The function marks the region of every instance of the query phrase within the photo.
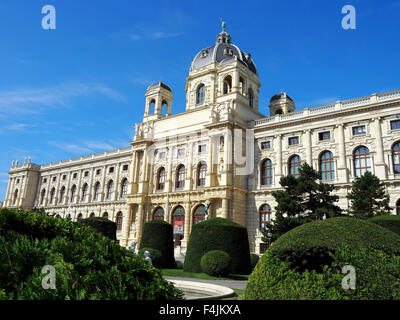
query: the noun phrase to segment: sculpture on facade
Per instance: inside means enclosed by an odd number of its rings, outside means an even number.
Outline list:
[[[208,220],[209,216],[208,212],[209,212],[210,205],[211,205],[210,201],[207,201],[207,202],[205,206],[205,220]]]
[[[133,240],[130,245],[129,247],[129,251],[130,250],[134,253],[136,253],[136,250],[137,240]]]
[[[149,265],[153,266],[152,265],[152,260],[150,256],[150,252],[146,250],[144,253],[144,258],[148,261]]]

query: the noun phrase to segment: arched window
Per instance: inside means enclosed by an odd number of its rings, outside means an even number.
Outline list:
[[[202,205],[197,206],[193,214],[193,224],[195,224],[205,220],[205,206],[201,204]]]
[[[205,186],[206,177],[207,169],[207,165],[205,162],[201,162],[198,166],[197,175],[197,186]]]
[[[127,178],[124,178],[121,183],[121,193],[120,197],[123,198],[125,198],[127,193],[128,186],[128,182]]]
[[[165,170],[162,166],[161,170],[160,168],[157,175],[157,190],[163,190],[165,186],[166,175]]]
[[[393,145],[392,150],[393,168],[394,174],[400,174],[400,142],[397,142],[397,143]]]
[[[181,206],[177,206],[174,210],[172,214],[172,223],[173,229],[174,245],[175,247],[181,245],[180,241],[183,239],[184,235],[184,225],[185,211],[183,207]]]
[[[243,94],[244,82],[244,80],[241,76],[239,79],[239,90],[241,94]]]
[[[178,169],[177,167],[176,182],[176,187],[177,189],[184,188],[185,182],[185,166],[183,165],[179,165]]]
[[[399,215],[400,215],[400,199],[398,199],[396,203],[396,214]]]
[[[112,198],[112,197],[114,190],[114,184],[113,180],[110,180],[107,185],[107,194],[106,199],[111,200]]]
[[[292,175],[297,178],[300,175],[299,170],[301,166],[301,160],[300,156],[296,155],[295,155],[291,157],[289,161],[289,174]]]
[[[100,182],[96,182],[94,186],[94,190],[93,199],[94,201],[98,201],[99,200],[100,188]]]
[[[118,212],[116,217],[117,231],[121,231],[122,228],[123,216],[122,212]]]
[[[53,204],[55,193],[55,188],[53,187],[50,192],[50,199],[49,203],[52,204]]]
[[[266,159],[262,162],[261,167],[261,185],[270,185],[273,183],[272,180],[273,176],[272,171],[272,163],[270,159]]]
[[[354,152],[354,165],[355,175],[356,177],[360,177],[367,171],[371,171],[371,162],[369,150],[368,148],[364,146],[359,146]]]
[[[155,101],[153,98],[150,102],[150,114],[154,114],[155,112]]]
[[[73,185],[71,189],[70,202],[73,203],[74,201],[76,190],[76,185]]]
[[[40,201],[40,205],[43,205],[46,191],[44,188],[41,193]]]
[[[95,213],[93,212],[92,212],[89,217],[91,217],[89,218],[95,217]]]
[[[82,201],[83,202],[87,201],[88,193],[88,185],[89,184],[85,183],[82,188],[81,202]]]
[[[254,105],[254,96],[253,92],[251,88],[250,89],[249,87],[248,92],[249,105],[252,109]]]
[[[328,151],[325,151],[320,155],[319,160],[319,166],[322,176],[322,180],[334,180],[335,178],[335,174],[334,161],[332,152]]]
[[[62,187],[60,191],[60,196],[59,203],[62,203],[64,199],[65,193],[65,186],[62,186]]]
[[[164,209],[161,207],[159,207],[154,211],[153,216],[153,220],[164,220]]]
[[[164,100],[163,99],[161,106],[161,114],[164,116],[166,116],[168,112],[168,103]]]
[[[108,213],[106,212],[104,212],[102,216],[103,218],[108,219]]]
[[[82,213],[79,213],[77,216],[77,221],[81,220],[82,218]]]
[[[16,189],[14,193],[13,200],[13,205],[16,205],[18,196],[18,189]]]
[[[198,87],[197,91],[196,100],[196,104],[202,104],[205,100],[205,88],[204,84],[202,84]]]
[[[227,77],[226,76],[223,82],[223,94],[227,94],[231,92],[232,84],[232,78],[229,74]]]
[[[267,204],[265,204],[261,206],[259,212],[259,226],[260,230],[262,230],[266,228],[267,221],[268,222],[270,222],[271,214],[271,209],[269,205]]]

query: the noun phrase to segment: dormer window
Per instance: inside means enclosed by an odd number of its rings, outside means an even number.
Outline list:
[[[203,58],[207,57],[209,52],[207,51],[209,50],[202,50],[201,53],[201,58]]]
[[[233,56],[233,52],[232,48],[228,47],[227,46],[224,50],[224,55],[231,56]],[[223,40],[225,40],[224,38]]]

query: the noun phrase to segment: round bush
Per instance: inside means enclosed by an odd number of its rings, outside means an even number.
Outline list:
[[[215,250],[206,253],[201,259],[200,263],[201,271],[207,274],[212,276],[221,277],[226,276],[230,274],[230,270],[231,258],[227,253],[221,250]]]
[[[174,268],[175,266],[174,250],[173,239],[173,232],[172,225],[164,221],[160,220],[155,220],[144,223],[143,230],[142,237],[140,243],[140,249],[145,248],[151,248],[159,250],[161,253],[161,259],[159,268]]]
[[[89,226],[95,229],[99,232],[113,240],[116,240],[116,231],[117,227],[116,223],[105,218],[101,217],[89,217],[91,218],[82,219],[78,221],[81,225]]]
[[[399,235],[400,235],[400,216],[394,215],[381,215],[370,218],[366,221],[371,222],[381,226],[390,230],[394,232]]]
[[[250,254],[247,230],[245,227],[227,219],[219,218],[208,219],[194,225],[190,237],[184,264],[184,271],[201,273],[200,261],[203,255],[210,251],[217,250],[225,251],[231,258],[231,272],[234,274],[250,274]]]
[[[259,257],[257,254],[251,253],[250,256],[251,270],[254,270],[255,266],[256,266],[260,258]]]
[[[114,241],[94,230],[78,223],[19,210],[0,209],[0,256],[8,258],[0,260],[0,296],[5,299],[18,300],[35,300],[39,299],[50,300],[100,300],[104,299],[113,300],[161,300],[181,299],[183,294],[161,276],[161,272],[153,267],[149,266],[146,260],[134,254]],[[49,273],[42,273],[42,267],[49,264],[55,268],[57,290],[45,290],[42,286],[42,279]]]
[[[299,272],[291,268],[288,262],[283,262],[271,254],[270,250],[266,251],[249,277],[245,293],[245,299],[254,300],[378,300],[400,299],[400,256],[389,255],[380,250],[363,248],[351,250],[348,246],[340,246],[336,251],[333,257],[333,263],[330,267],[325,266],[322,273],[318,273],[314,270],[310,271]],[[356,273],[356,289],[342,289],[342,281],[345,275],[341,273],[342,268],[349,264],[355,267]]]
[[[271,254],[277,257],[282,261],[286,261],[290,263],[291,267],[296,268],[300,271],[307,269],[312,270],[321,271],[324,265],[330,265],[332,262],[332,255],[338,247],[345,244],[351,249],[368,248],[381,250],[389,254],[400,254],[400,236],[391,231],[372,223],[359,219],[347,217],[337,217],[304,224],[291,230],[280,237],[274,242],[270,248]]]
[[[162,256],[160,251],[156,249],[152,248],[141,248],[138,253],[140,255],[138,256],[144,257],[144,252],[147,251],[150,253],[150,257],[152,261],[152,265],[157,268],[160,268],[162,261]]]

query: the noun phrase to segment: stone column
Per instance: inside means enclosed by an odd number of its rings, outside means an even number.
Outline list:
[[[136,216],[136,220],[137,232],[138,248],[139,246],[142,234],[143,218],[143,206],[142,204],[138,204],[138,205]]]
[[[121,245],[126,246],[130,245],[129,244],[128,242],[129,240],[129,235],[131,222],[132,212],[132,205],[128,205],[128,208],[127,213],[123,218],[122,232]]]
[[[70,194],[70,184],[72,177],[72,172],[69,172],[68,179],[67,183],[64,197],[64,201],[63,203],[64,205],[68,205]]]
[[[213,136],[209,136],[208,156],[207,170],[206,179],[206,186],[209,187],[213,186],[214,178],[213,180],[214,174],[214,162],[213,156],[214,148],[213,143],[214,141]]]
[[[188,158],[187,167],[185,167],[185,185],[184,189],[185,191],[189,191],[192,190],[193,186],[193,169],[192,171],[193,163],[193,142],[191,142],[189,143],[189,147]]]
[[[339,159],[338,163],[337,174],[339,182],[345,183],[348,182],[348,171],[346,165],[346,158],[345,141],[344,128],[343,124],[339,124],[337,128],[338,135],[339,149]]]
[[[312,159],[312,147],[311,134],[311,130],[305,130],[304,142],[306,149],[306,160],[308,164],[312,167],[313,166]]]
[[[116,201],[118,200],[118,196],[120,191],[120,183],[119,179],[120,173],[120,163],[117,163],[116,167],[116,171],[115,186],[114,191],[113,200]]]
[[[229,199],[223,198],[222,201],[222,218],[228,219],[229,217]]]
[[[165,189],[166,192],[170,192],[172,191],[173,181],[172,176],[173,178],[172,171],[172,167],[173,149],[171,146],[168,153],[168,167],[166,168],[167,172],[167,178],[166,182]]]
[[[375,129],[376,137],[375,135],[376,145],[376,153],[375,174],[382,180],[386,180],[387,178],[387,172],[386,165],[384,159],[384,154],[382,136],[381,122],[379,117],[374,119],[375,125]]]
[[[184,230],[184,237],[181,243],[181,246],[187,248],[188,240],[189,242],[190,226],[190,202],[188,202],[184,204],[185,213]]]
[[[279,181],[282,175],[282,139],[280,134],[276,136],[275,137],[276,158],[275,175],[275,186],[279,185]]]
[[[130,176],[129,183],[130,187],[129,194],[132,194],[137,193],[137,169],[138,155],[138,151],[133,151],[133,157],[131,163],[130,172]]]
[[[222,173],[222,177],[221,182],[222,185],[232,185],[232,173],[231,171],[233,167],[232,162],[232,135],[230,130],[228,129],[226,133],[225,131],[224,138],[224,169]]]
[[[13,192],[14,191],[13,188],[14,178],[9,177],[11,178],[9,178],[9,183],[8,183],[6,196],[5,203],[5,207],[8,206],[12,206]]]

